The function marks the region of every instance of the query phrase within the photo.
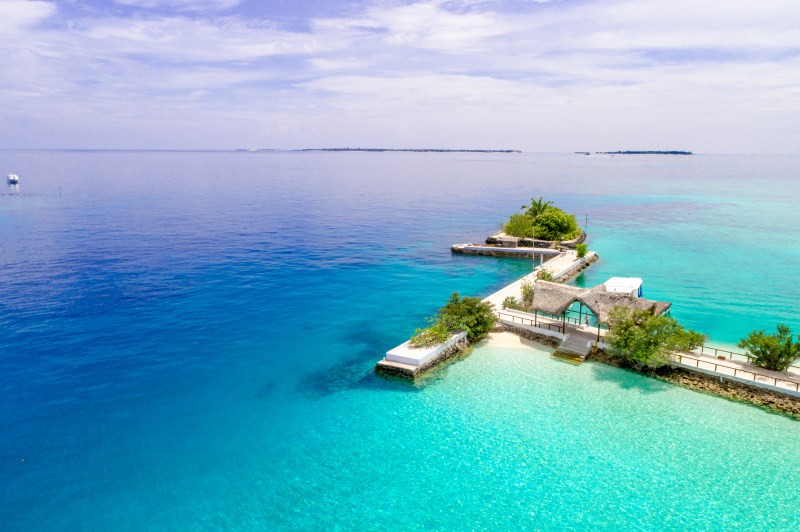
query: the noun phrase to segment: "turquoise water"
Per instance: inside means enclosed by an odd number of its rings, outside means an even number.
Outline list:
[[[450,529],[796,529],[800,488],[797,423],[753,408],[662,384],[608,366],[559,364],[540,351],[479,347],[468,357],[415,384],[376,377],[370,370],[386,350],[398,344],[454,291],[484,296],[530,270],[529,261],[450,255],[451,243],[482,240],[506,214],[539,194],[589,218],[590,244],[603,258],[577,281],[594,285],[613,275],[644,277],[645,296],[674,302],[673,316],[723,342],[734,342],[746,331],[784,321],[800,330],[794,269],[800,250],[792,229],[798,226],[798,157],[709,156],[596,158],[570,155],[129,153],[111,152],[0,152],[0,166],[20,175],[22,196],[0,196],[0,487],[0,524],[7,530]]]

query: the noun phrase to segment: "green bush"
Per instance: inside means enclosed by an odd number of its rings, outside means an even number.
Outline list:
[[[515,297],[511,296],[507,296],[503,301],[502,306],[504,309],[508,309],[523,310],[522,306],[519,303]]]
[[[745,348],[752,358],[751,362],[763,368],[775,371],[786,371],[795,362],[800,359],[800,343],[795,343],[789,326],[782,324],[777,324],[777,333],[768,334],[763,330],[752,331],[747,337],[742,339],[737,345],[741,348]],[[800,340],[800,334],[797,339]]]
[[[510,216],[509,221],[505,224],[503,229],[506,234],[518,237],[531,237],[533,225],[532,219],[524,214],[514,214]]]
[[[577,236],[580,230],[575,216],[567,213],[556,207],[551,207],[536,218],[535,234],[539,238],[550,240],[571,239]]]
[[[576,246],[577,256],[580,258],[586,257],[585,256],[588,250],[588,245],[581,243]]]
[[[685,329],[673,318],[661,315],[654,315],[646,310],[633,310],[626,307],[616,307],[609,313],[609,331],[605,337],[605,342],[611,345],[612,355],[626,361],[637,369],[655,368],[669,364],[669,356],[677,349],[685,349],[698,341],[700,346],[705,337],[695,331]]]
[[[430,326],[415,330],[409,341],[410,345],[414,347],[425,347],[443,343],[454,333],[460,331],[467,331],[468,338],[473,341],[481,339],[493,328],[496,321],[496,317],[493,311],[493,305],[474,297],[460,297],[458,293],[454,292],[445,306],[440,309],[438,315],[435,319],[428,319]]]
[[[521,287],[521,293],[522,305],[525,311],[529,311],[533,304],[535,289],[534,284],[526,280],[522,282]]]
[[[492,304],[481,300],[475,297],[461,297],[455,291],[444,307],[439,310],[439,320],[449,324],[454,327],[466,329],[470,340],[477,340],[484,337],[494,326],[496,319]]]
[[[450,337],[451,333],[446,324],[432,319],[427,319],[431,325],[425,328],[418,328],[411,337],[409,342],[412,347],[425,347],[443,343]]]
[[[555,280],[552,274],[549,270],[541,269],[538,273],[538,279],[541,280],[545,281],[554,282]]]

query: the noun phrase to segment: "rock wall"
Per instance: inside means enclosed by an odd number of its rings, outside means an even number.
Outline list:
[[[573,249],[579,244],[585,241],[587,235],[582,229],[579,236],[572,240],[561,242],[561,247],[571,248]],[[486,240],[486,244],[495,245],[500,245],[502,236],[503,237],[507,235],[501,230],[488,236]],[[535,248],[551,248],[553,244],[553,241],[535,239]],[[531,247],[531,243],[532,239],[527,237],[519,237],[518,245],[522,247]]]
[[[422,373],[468,350],[472,344],[466,337],[450,346],[435,357],[416,367],[404,365],[397,365],[381,360],[375,367],[376,372],[406,378],[414,378],[418,376]]]
[[[800,420],[800,398],[755,386],[729,380],[682,368],[664,367],[656,370],[644,371],[640,373],[683,387],[726,398],[731,400],[750,404],[764,409],[773,413],[779,413]],[[634,371],[619,360],[612,357],[604,350],[594,350],[587,359]]]
[[[599,257],[596,253],[594,256],[581,263],[577,265],[573,268],[569,270],[555,280],[556,282],[563,283],[579,273],[581,271],[586,268],[599,259]]]
[[[515,326],[503,323],[497,323],[492,331],[497,332],[510,332],[526,339],[531,340],[544,345],[552,347],[558,347],[560,344],[560,340],[554,337],[536,333],[525,328]]]

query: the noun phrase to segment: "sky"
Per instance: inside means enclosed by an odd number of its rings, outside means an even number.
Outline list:
[[[203,149],[348,147],[518,149],[532,152],[661,149],[690,150],[699,153],[800,153],[800,0],[452,0],[386,1],[258,0],[0,0],[0,148]]]

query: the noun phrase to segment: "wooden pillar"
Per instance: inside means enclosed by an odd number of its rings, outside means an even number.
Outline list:
[[[537,327],[538,327],[538,310],[534,310],[534,326]]]
[[[566,318],[566,312],[562,313],[562,334],[565,334]]]
[[[579,303],[579,314],[578,325],[581,326],[582,324],[582,303]]]
[[[600,324],[598,320],[597,327],[597,341],[600,342]]]

